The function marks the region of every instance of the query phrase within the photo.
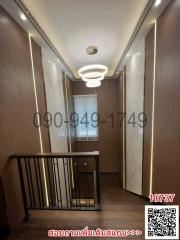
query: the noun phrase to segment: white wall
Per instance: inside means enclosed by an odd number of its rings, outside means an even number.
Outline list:
[[[53,120],[49,129],[50,135],[50,140],[52,153],[59,153],[68,152],[68,147],[67,142],[68,136],[67,127],[64,121],[66,121],[65,108],[64,93],[63,89],[62,70],[59,63],[52,56],[46,49],[42,49],[42,58],[44,78],[47,103],[47,111],[54,117],[56,113],[61,113],[63,118],[63,122],[61,127],[56,127]],[[62,204],[65,208],[66,204],[65,177],[66,179],[67,188],[69,186],[68,182],[67,169],[67,165],[63,165],[63,159],[58,159],[59,169],[55,168],[54,177],[58,182],[58,171],[59,171],[62,202]],[[57,189],[57,195],[60,200],[60,189],[58,184]],[[64,175],[64,167],[65,169],[65,176]],[[69,197],[69,191],[68,193],[68,199]],[[59,124],[59,121],[56,123]]]
[[[144,77],[145,55],[144,51],[145,45],[144,39],[139,45],[135,54],[130,57],[127,62],[126,67],[126,103],[127,121],[133,112],[135,112],[135,119],[137,123],[138,121],[138,114],[143,112],[144,96]],[[142,195],[142,163],[143,141],[143,128],[139,127],[138,122],[134,127],[126,121],[126,189],[133,192]]]

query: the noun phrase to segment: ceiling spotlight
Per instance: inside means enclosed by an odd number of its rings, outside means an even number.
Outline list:
[[[60,61],[58,58],[57,60],[58,64]]]
[[[93,55],[97,53],[98,52],[98,48],[97,47],[92,45],[92,46],[87,47],[86,52],[88,55]]]
[[[161,4],[162,0],[156,0],[155,3],[155,7],[157,7]]]
[[[26,15],[23,13],[22,14],[21,12],[20,17],[23,21],[26,21],[27,19]]]
[[[86,82],[86,87],[91,88],[100,87],[101,86],[101,82],[99,81],[88,81],[90,82]]]

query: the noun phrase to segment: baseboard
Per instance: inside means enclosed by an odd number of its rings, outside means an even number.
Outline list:
[[[125,189],[122,189],[128,192],[141,198],[145,200],[145,201],[149,201],[149,198],[145,197],[144,196],[130,191]]]

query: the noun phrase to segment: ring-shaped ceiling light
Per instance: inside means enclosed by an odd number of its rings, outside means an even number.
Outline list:
[[[87,78],[93,78],[91,79],[104,76],[104,73],[96,71],[97,72],[90,72],[84,73],[82,77]]]
[[[85,74],[85,73],[94,71],[95,72],[100,72],[105,75],[107,74],[108,70],[109,69],[105,66],[100,64],[91,64],[93,65],[88,65],[81,68],[80,68],[78,72],[81,77]]]
[[[96,87],[102,85],[99,82],[103,80],[108,71],[108,68],[106,66],[99,64],[91,64],[93,65],[88,65],[83,67],[79,69],[78,73],[80,77],[81,77],[83,81],[87,82],[89,83],[85,85],[88,87]]]
[[[83,76],[82,79],[83,81],[88,82],[102,81],[104,79],[104,75],[99,75],[101,76],[90,78],[88,78]]]
[[[92,81],[94,82],[88,81],[90,82],[86,82],[86,87],[92,88],[96,87],[100,87],[101,85],[101,81]]]

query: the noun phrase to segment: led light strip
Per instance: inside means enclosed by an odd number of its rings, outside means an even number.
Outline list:
[[[127,188],[126,187],[126,179],[125,164],[126,164],[125,161],[126,154],[125,145],[125,122],[123,119],[123,189]],[[126,102],[125,97],[125,70],[123,69],[122,77],[123,85],[123,114],[125,114],[125,100]]]
[[[67,119],[68,123],[70,122],[69,113],[69,105],[68,96],[68,92],[67,87],[68,89],[67,84],[67,77],[64,73],[65,87],[65,93],[66,103],[67,107],[66,105],[67,109]],[[67,126],[68,137],[69,147],[70,153],[72,151],[71,136],[69,126],[69,124],[67,125],[68,127]]]
[[[157,23],[155,20],[154,25],[154,58],[153,75],[153,91],[152,108],[152,118],[151,135],[151,154],[150,171],[150,186],[149,193],[152,194],[153,182],[153,168],[154,152],[154,120],[155,104],[155,93],[156,77],[156,59],[157,43]]]
[[[68,124],[70,121],[70,119],[69,114],[70,116],[69,108],[68,93],[67,78],[67,77],[64,73],[65,89],[66,104],[67,106],[67,118]],[[70,125],[69,123],[67,126],[68,137],[69,147],[70,148],[69,151],[72,152],[72,148],[71,137],[70,129]],[[70,162],[71,164],[70,168],[71,166],[71,173],[72,187],[74,190],[75,185],[74,187],[74,181],[73,166],[73,162],[71,158]]]
[[[37,93],[36,82],[34,68],[33,54],[32,49],[31,36],[29,33],[29,42],[30,50],[31,62],[33,78],[33,82],[35,98],[36,112],[39,112],[37,96]],[[42,159],[42,166],[44,182],[45,190],[46,202],[48,208],[49,205],[48,192],[47,187],[46,174],[44,162],[44,159]],[[39,134],[40,145],[41,153],[43,153],[43,149],[42,138],[41,128],[40,127],[38,128]],[[37,117],[38,126],[40,126],[40,119],[38,114]]]

